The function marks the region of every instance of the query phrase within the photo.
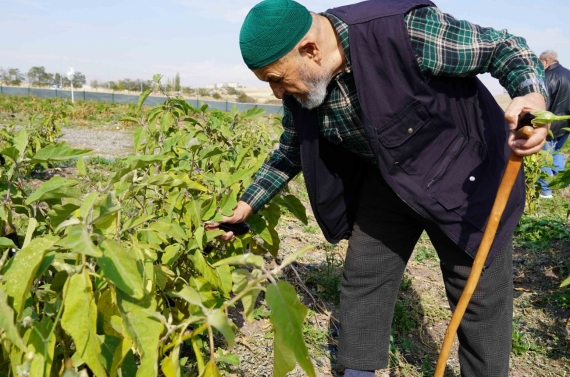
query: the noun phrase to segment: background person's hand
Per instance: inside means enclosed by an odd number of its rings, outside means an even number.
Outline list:
[[[228,217],[223,215],[223,223],[240,223],[245,221],[249,215],[253,214],[253,209],[245,201],[239,201],[232,215]],[[223,240],[228,241],[234,238],[234,234],[230,231],[218,237]],[[206,225],[206,230],[218,230],[219,223],[214,222]]]
[[[530,93],[524,96],[514,98],[505,111],[505,118],[511,131],[508,140],[508,145],[517,156],[525,156],[537,153],[541,150],[546,141],[550,125],[535,128],[531,137],[527,139],[515,139],[515,132],[519,119],[529,110],[545,110],[546,106],[544,97],[539,93]]]

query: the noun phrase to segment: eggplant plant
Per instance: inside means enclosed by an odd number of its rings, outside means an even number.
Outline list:
[[[193,107],[181,98],[168,97],[165,102],[154,107],[143,116],[122,119],[136,125],[134,136],[134,154],[123,159],[122,166],[112,173],[104,184],[92,184],[86,193],[80,189],[92,180],[83,158],[90,152],[53,142],[32,149],[29,130],[24,127],[14,135],[0,132],[0,152],[6,159],[0,170],[0,216],[6,229],[12,229],[16,221],[24,226],[18,236],[21,248],[4,234],[0,233],[0,376],[74,376],[87,368],[94,376],[219,376],[217,347],[232,349],[237,328],[228,315],[228,310],[240,302],[247,321],[253,321],[253,310],[261,292],[272,313],[270,318],[274,328],[274,376],[285,376],[298,363],[310,377],[316,375],[303,338],[302,325],[307,312],[292,286],[279,278],[283,270],[309,248],[285,256],[270,269],[265,259],[278,255],[280,241],[276,229],[282,212],[286,210],[306,224],[306,211],[297,197],[284,191],[248,220],[251,231],[228,243],[216,239],[223,231],[205,231],[204,224],[230,214],[244,189],[252,182],[253,176],[268,157],[280,132],[279,126],[263,117],[260,109],[226,113]],[[26,184],[26,179],[37,164],[52,164],[77,158],[78,177],[74,179],[55,176],[32,191]],[[155,76],[155,87],[160,89],[160,76]],[[148,91],[141,95],[139,106],[148,95]],[[189,359],[180,353],[191,349]],[[18,251],[9,259],[10,250]]]

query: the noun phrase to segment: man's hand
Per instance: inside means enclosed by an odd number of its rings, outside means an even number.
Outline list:
[[[514,98],[505,111],[505,118],[507,121],[511,132],[508,139],[508,145],[516,155],[521,156],[531,155],[540,151],[545,143],[550,127],[551,125],[535,128],[532,136],[528,139],[515,139],[515,130],[517,126],[519,118],[530,109],[535,110],[545,110],[546,104],[543,96],[539,93],[530,93],[524,96]]]
[[[244,222],[247,218],[247,217],[253,213],[253,209],[247,203],[243,201],[239,201],[232,215],[228,217],[223,215],[223,223],[237,223]],[[223,240],[228,241],[234,238],[234,234],[230,231],[218,237]],[[206,230],[217,230],[220,223],[206,224]]]

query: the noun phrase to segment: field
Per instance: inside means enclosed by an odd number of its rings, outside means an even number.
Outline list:
[[[66,205],[77,204],[68,214],[75,222],[53,224],[39,216],[33,228],[30,214],[15,209],[13,223],[20,240],[39,243],[53,235],[59,238],[44,251],[55,258],[39,267],[43,274],[32,274],[26,288],[6,282],[13,264],[0,262],[3,279],[0,294],[7,288],[8,297],[22,297],[12,307],[21,321],[13,326],[21,335],[4,333],[14,344],[20,336],[30,350],[34,337],[27,329],[38,329],[48,341],[62,345],[53,351],[51,364],[32,355],[28,366],[49,365],[53,375],[78,373],[87,366],[98,376],[118,365],[124,376],[134,375],[134,370],[159,362],[159,376],[238,376],[249,377],[270,376],[274,370],[273,351],[288,352],[280,336],[279,318],[273,317],[271,291],[260,286],[250,300],[237,299],[240,273],[246,274],[250,282],[262,273],[277,271],[266,279],[269,286],[275,279],[294,287],[300,300],[308,309],[304,316],[292,311],[291,318],[302,318],[298,335],[303,339],[317,376],[343,376],[343,367],[336,363],[339,287],[346,244],[330,245],[323,238],[310,210],[302,176],[292,180],[287,191],[251,222],[254,237],[247,240],[263,259],[232,270],[229,283],[219,261],[244,255],[240,247],[246,240],[228,246],[200,233],[199,223],[216,218],[215,207],[227,211],[270,151],[279,133],[278,119],[252,112],[224,114],[186,108],[175,101],[157,109],[114,106],[103,110],[79,103],[67,110],[59,103],[27,103],[0,96],[0,118],[4,127],[30,125],[51,129],[55,140],[66,141],[75,152],[62,148],[41,160],[41,150],[49,148],[50,142],[32,151],[34,132],[28,132],[29,143],[22,155],[39,163],[11,180],[19,185],[12,199],[28,211],[44,213],[61,211]],[[570,224],[570,189],[560,189],[552,200],[535,200],[516,230],[514,264],[515,304],[510,376],[570,376],[570,290],[559,286],[570,274]],[[437,255],[425,234],[418,243],[405,274],[394,313],[390,369],[377,372],[377,376],[432,376],[450,314],[441,279]],[[94,306],[93,336],[97,336],[105,359],[100,362],[75,347],[83,338],[74,330],[74,319],[68,307],[74,299]],[[109,249],[121,254],[120,247],[143,256],[124,273],[132,282],[114,276]],[[15,375],[16,345],[10,354],[4,350],[0,358],[0,375]],[[124,296],[129,293],[152,301],[144,312],[153,314],[134,317],[137,303]],[[455,343],[445,376],[460,377]],[[70,283],[86,284],[91,299],[71,296]],[[152,347],[141,343],[140,338],[159,344],[159,360],[149,357]],[[135,158],[133,154],[152,151],[161,158],[150,161]],[[4,144],[12,139],[14,148],[22,148],[22,136],[3,135]],[[297,364],[288,376],[306,376],[302,364]],[[136,282],[137,262],[148,280]],[[151,328],[159,323],[154,335],[143,333],[140,324]],[[76,249],[80,238],[82,247],[88,246],[90,253]],[[61,188],[46,188],[56,178]],[[77,150],[96,149],[91,156]],[[31,121],[26,120],[37,112],[44,114]],[[189,202],[196,203],[197,213],[190,210]],[[216,375],[208,359],[216,360]],[[24,352],[18,360],[26,366]],[[12,173],[4,169],[2,180]],[[292,300],[284,311],[297,305]],[[35,202],[33,193],[43,191]],[[305,246],[314,248],[298,254]],[[56,115],[48,124],[49,114]],[[192,181],[183,180],[186,173]]]

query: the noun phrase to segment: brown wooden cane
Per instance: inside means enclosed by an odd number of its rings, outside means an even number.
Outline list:
[[[481,243],[476,254],[466,285],[453,314],[444,339],[438,360],[435,372],[434,377],[443,377],[448,357],[458,328],[479,280],[482,270],[492,244],[501,218],[524,158],[511,153],[496,196],[487,225],[484,232]],[[518,130],[515,139],[528,139],[533,133],[533,128],[530,126],[526,126]]]

